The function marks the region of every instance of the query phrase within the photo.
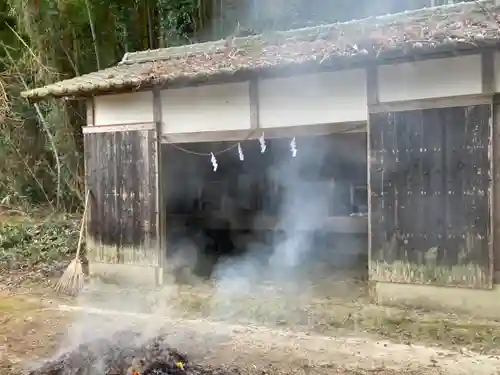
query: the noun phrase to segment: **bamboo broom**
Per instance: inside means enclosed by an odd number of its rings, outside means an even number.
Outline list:
[[[85,229],[85,225],[90,192],[89,189],[86,194],[85,201],[84,211],[81,224],[78,243],[75,258],[71,262],[55,286],[56,292],[65,293],[71,295],[75,295],[83,288],[84,282],[84,275],[80,258],[80,254],[83,240],[83,236]]]

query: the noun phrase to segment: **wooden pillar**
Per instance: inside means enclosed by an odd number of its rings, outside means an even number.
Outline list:
[[[164,200],[166,185],[164,179],[165,174],[164,171],[165,165],[163,165],[161,136],[162,132],[162,125],[163,121],[162,116],[161,91],[158,87],[153,89],[153,112],[156,134],[156,163],[157,167],[155,176],[157,189],[156,192],[156,200],[157,204],[156,209],[156,220],[158,255],[159,253],[159,266],[156,271],[156,279],[157,285],[163,285],[167,259],[166,258],[166,248],[167,244],[166,239],[166,235],[167,223],[165,222],[166,218],[166,209]]]
[[[257,78],[250,79],[249,86],[250,112],[250,121],[251,129],[256,130],[260,127],[260,122],[259,99],[259,82]]]
[[[493,256],[494,282],[499,285],[500,281],[500,97],[496,96],[495,95],[493,103],[492,139],[491,148],[492,172],[493,180],[491,197],[493,210],[492,209],[493,215]]]
[[[87,126],[94,126],[95,124],[95,108],[94,99],[93,97],[86,99],[86,122]]]
[[[483,93],[491,95],[492,101],[492,105],[490,123],[490,137],[491,141],[489,145],[490,164],[492,180],[491,188],[489,192],[491,211],[491,242],[490,246],[491,256],[493,260],[491,264],[491,271],[494,283],[500,283],[500,163],[500,134],[499,130],[500,122],[500,104],[495,96],[496,87],[495,80],[495,51],[488,49],[481,52],[481,67],[482,89]]]
[[[368,114],[367,133],[367,178],[368,212],[368,253],[369,293],[371,299],[376,300],[376,293],[375,284],[370,276],[372,274],[371,270],[372,264],[372,227],[371,223],[372,213],[372,208],[371,171],[372,155],[370,137],[371,139],[370,124],[370,119]],[[367,108],[368,113],[369,112],[369,107],[378,105],[380,103],[379,98],[378,69],[376,65],[372,65],[366,69]]]

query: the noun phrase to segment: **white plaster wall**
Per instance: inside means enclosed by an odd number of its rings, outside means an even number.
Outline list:
[[[385,102],[411,100],[474,94],[480,94],[482,89],[481,72],[481,57],[477,55],[464,56],[391,65],[378,67],[379,101]]]
[[[355,69],[346,71],[312,74],[287,78],[264,79],[259,82],[259,113],[261,128],[271,128],[357,121],[367,121],[366,73],[364,69]],[[161,102],[163,123],[162,133],[167,134],[250,129],[250,102],[248,82],[211,85],[166,90],[161,92]],[[481,60],[479,55],[457,57],[378,67],[379,98],[381,102],[387,102],[475,94],[481,93]],[[95,97],[95,125],[112,125],[153,122],[153,92],[139,92],[137,93],[101,96]],[[495,55],[495,71],[500,70],[500,52]],[[500,74],[495,75],[496,92],[500,92]]]
[[[164,134],[235,130],[250,129],[250,105],[249,82],[210,85],[166,90],[161,91],[162,125],[162,133]]]
[[[153,95],[151,91],[146,92],[139,92],[127,94],[107,95],[95,97],[94,101],[95,105],[94,113],[95,125],[115,125],[139,123],[146,123],[154,121],[153,108]]]
[[[367,121],[366,73],[364,69],[337,72],[312,74],[288,78],[267,79],[259,81],[259,98],[260,124],[262,128],[275,128],[280,127],[332,123],[340,123],[348,121]]]

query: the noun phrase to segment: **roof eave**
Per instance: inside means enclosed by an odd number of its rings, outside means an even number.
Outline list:
[[[490,48],[497,48],[499,41],[495,40],[480,40],[475,46],[468,43],[448,43],[433,47],[424,46],[414,47],[416,46],[395,48],[378,55],[363,53],[353,56],[336,56],[320,61],[312,59],[306,61],[252,69],[242,69],[222,71],[193,75],[187,75],[156,77],[140,82],[131,81],[82,87],[70,90],[63,86],[64,81],[43,87],[22,92],[21,95],[29,101],[36,102],[49,98],[64,99],[74,98],[79,99],[90,97],[97,94],[101,95],[149,90],[155,87],[170,88],[213,82],[223,83],[229,80],[235,81],[248,79],[252,76],[266,76],[303,74],[316,70],[342,70],[365,66],[371,63],[381,64],[398,63],[403,59],[412,61],[454,56],[473,53],[479,53],[479,49]]]

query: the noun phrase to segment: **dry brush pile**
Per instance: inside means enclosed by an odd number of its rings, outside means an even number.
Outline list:
[[[165,337],[160,336],[147,340],[141,339],[139,334],[131,332],[119,332],[109,339],[100,339],[84,344],[79,345],[76,349],[62,354],[41,364],[34,369],[28,371],[26,375],[58,375],[81,374],[132,375],[234,375],[239,373],[235,370],[229,371],[224,369],[207,367],[199,364],[191,363],[185,355],[168,346]]]

